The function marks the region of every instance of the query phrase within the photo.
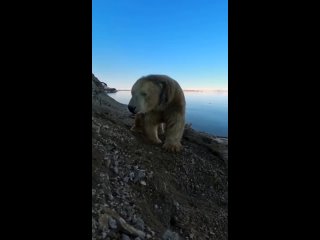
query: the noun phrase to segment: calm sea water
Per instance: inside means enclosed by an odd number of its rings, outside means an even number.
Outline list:
[[[184,92],[186,100],[186,123],[191,123],[193,128],[196,130],[206,132],[218,136],[224,137],[228,137],[228,96],[227,92],[211,92]],[[128,104],[131,97],[131,91],[119,91],[115,93],[109,93],[109,96],[113,98],[117,101],[124,104]]]

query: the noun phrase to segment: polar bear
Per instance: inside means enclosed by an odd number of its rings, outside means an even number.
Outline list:
[[[134,132],[141,133],[145,133],[145,113],[140,112],[134,115],[135,119],[135,120],[134,124],[130,130]],[[158,133],[163,134],[164,134],[164,123],[162,123],[158,125]],[[160,141],[159,143],[161,143]]]
[[[164,149],[171,152],[178,152],[182,149],[181,140],[183,135],[185,124],[185,111],[186,103],[183,91],[177,81],[165,75],[149,75],[139,78],[132,87],[131,91],[132,97],[128,105],[129,111],[135,114],[140,114],[136,119],[136,124],[143,125],[143,130],[150,141],[154,143],[162,143],[158,136],[158,128],[163,122],[165,125],[165,142],[163,146]]]

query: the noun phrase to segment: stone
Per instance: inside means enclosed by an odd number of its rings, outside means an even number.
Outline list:
[[[179,235],[177,233],[170,231],[172,230],[167,229],[162,236],[162,240],[179,240]]]
[[[145,223],[144,222],[141,218],[137,218],[136,221],[135,226],[138,230],[139,229],[143,231],[145,227]]]
[[[117,228],[117,224],[116,220],[111,217],[109,217],[109,224],[110,228],[115,229]]]
[[[128,235],[124,234],[122,234],[121,239],[122,240],[130,240],[130,237]]]

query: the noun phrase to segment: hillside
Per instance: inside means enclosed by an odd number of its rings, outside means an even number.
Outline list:
[[[143,136],[129,131],[134,121],[126,106],[117,102],[106,94],[100,81],[93,74],[92,79],[92,235],[92,239],[136,239],[213,239],[224,240],[228,239],[228,140],[203,133],[197,132],[187,125],[182,141],[184,148],[181,152],[176,154],[164,152],[161,146],[149,144]]]

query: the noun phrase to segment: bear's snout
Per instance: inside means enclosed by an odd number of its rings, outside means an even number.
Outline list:
[[[128,108],[131,113],[136,113],[135,110],[137,108],[130,105],[128,105]]]

